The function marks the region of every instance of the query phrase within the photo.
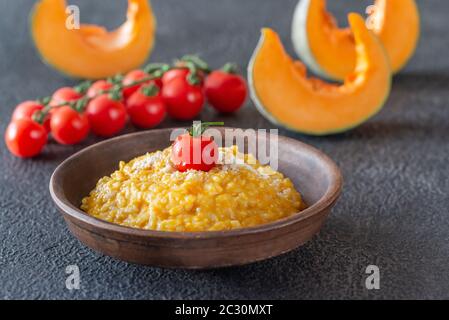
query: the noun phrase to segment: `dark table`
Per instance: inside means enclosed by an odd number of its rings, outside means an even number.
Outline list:
[[[71,236],[50,198],[48,184],[52,172],[61,161],[78,150],[97,141],[94,137],[75,147],[63,147],[52,142],[41,157],[25,161],[12,157],[2,144],[0,153],[0,298],[108,298],[119,299],[224,298],[299,299],[322,298],[338,299],[349,298],[449,298],[449,38],[445,29],[449,5],[446,0],[419,1],[422,17],[422,35],[419,48],[413,60],[401,74],[395,77],[391,96],[380,114],[355,130],[333,137],[309,137],[281,130],[281,133],[314,145],[328,154],[341,166],[345,179],[344,193],[321,233],[306,245],[285,255],[247,266],[200,272],[159,269],[128,264],[93,252]],[[198,53],[217,67],[232,59],[244,67],[257,43],[261,26],[271,26],[280,33],[288,50],[292,52],[289,34],[292,11],[297,1],[239,0],[214,1],[202,0],[153,0],[153,6],[158,19],[157,42],[151,61],[166,61],[189,52]],[[49,94],[58,87],[76,83],[49,68],[41,62],[31,42],[27,17],[34,1],[1,0],[0,8],[0,131],[4,132],[14,106],[20,101]],[[126,1],[106,1],[83,1],[74,1],[81,7],[81,19],[85,22],[100,22],[111,28],[123,21]],[[223,118],[228,126],[272,128],[249,101],[237,115]],[[332,8],[342,22],[349,9],[360,11],[369,1],[331,1]],[[65,287],[66,265],[79,265],[81,276],[81,290],[70,291]],[[366,267],[372,263],[380,268],[380,290],[365,289]],[[208,108],[202,119],[217,120],[218,116]],[[186,125],[166,120],[161,127]]]

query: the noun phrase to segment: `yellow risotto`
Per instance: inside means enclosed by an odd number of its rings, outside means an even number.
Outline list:
[[[252,155],[240,154],[235,146],[228,148],[220,148],[218,165],[208,172],[192,170],[181,172],[174,169],[170,163],[171,146],[165,150],[146,154],[136,158],[127,163],[120,162],[119,169],[110,176],[101,178],[94,189],[82,201],[81,209],[93,216],[113,223],[136,228],[166,231],[202,231],[225,230],[255,226],[277,220],[291,215],[305,208],[300,196],[290,180],[268,166],[262,166]]]

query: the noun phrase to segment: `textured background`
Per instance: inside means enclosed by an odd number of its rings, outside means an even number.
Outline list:
[[[63,147],[52,143],[40,158],[24,161],[12,157],[2,143],[0,150],[0,298],[224,298],[306,299],[311,298],[449,298],[449,167],[448,163],[449,147],[449,40],[445,28],[449,6],[446,0],[418,1],[422,14],[422,35],[419,49],[408,67],[394,79],[393,91],[386,106],[378,116],[353,131],[336,136],[316,138],[281,132],[313,145],[326,152],[341,166],[345,179],[344,193],[319,236],[301,248],[277,258],[247,266],[202,272],[164,270],[127,264],[92,252],[71,236],[50,198],[47,185],[52,171],[67,156],[94,142],[93,138],[76,147]],[[260,26],[272,26],[279,32],[290,53],[289,31],[292,13],[296,1],[240,0],[213,1],[203,0],[152,0],[159,23],[153,61],[168,60],[188,52],[199,53],[216,67],[231,59],[245,66],[258,40]],[[19,101],[49,94],[58,87],[75,83],[53,71],[40,62],[30,40],[27,17],[34,1],[0,0],[0,132],[4,132],[13,108]],[[81,17],[84,22],[101,22],[112,29],[122,21],[126,6],[125,0],[74,1],[81,6]],[[232,126],[268,128],[272,126],[260,116],[250,101],[237,115],[225,118],[226,124]],[[373,291],[364,290],[365,267],[370,264],[379,265],[381,272],[381,290]],[[65,266],[76,263],[81,269],[81,290],[71,292],[65,288]],[[349,10],[361,10],[367,1],[328,1],[341,22]],[[217,119],[216,113],[208,110],[202,118],[209,120]],[[180,125],[167,120],[162,126]]]

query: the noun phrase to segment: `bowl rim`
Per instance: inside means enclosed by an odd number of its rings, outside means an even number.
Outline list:
[[[303,210],[281,219],[257,226],[229,230],[188,232],[180,231],[165,231],[141,229],[120,225],[93,217],[73,205],[64,197],[67,200],[60,199],[55,189],[55,183],[56,177],[61,171],[67,163],[71,162],[83,153],[102,145],[136,136],[178,129],[178,127],[172,127],[129,133],[95,143],[80,150],[67,158],[57,166],[51,176],[49,184],[49,189],[51,197],[58,208],[65,214],[76,220],[94,227],[100,229],[114,233],[142,238],[176,239],[178,240],[211,239],[231,237],[236,236],[257,234],[280,229],[309,218],[319,213],[332,206],[341,194],[343,183],[343,178],[340,170],[337,164],[328,156],[318,149],[312,146],[295,139],[280,135],[278,135],[279,142],[283,141],[296,143],[302,147],[306,152],[314,154],[317,158],[329,168],[330,176],[330,181],[329,186],[324,195],[315,203]],[[222,129],[241,129],[233,127],[219,127]]]

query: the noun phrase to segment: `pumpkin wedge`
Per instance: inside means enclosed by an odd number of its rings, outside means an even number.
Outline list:
[[[292,40],[296,53],[309,67],[313,71],[320,76],[336,80],[342,80],[353,70],[356,62],[356,56],[354,48],[354,38],[349,28],[339,28],[333,16],[326,10],[326,0],[300,0],[295,10],[292,25]],[[367,8],[368,17],[366,22],[368,27],[380,38],[388,54],[393,72],[396,73],[404,67],[415,51],[419,37],[420,29],[420,21],[418,9],[415,0],[376,0],[373,5]]]
[[[118,28],[109,32],[101,26],[82,24],[79,29],[70,29],[65,26],[68,16],[66,12],[66,2],[62,0],[40,0],[35,5],[31,17],[31,27],[32,37],[39,52],[44,61],[63,73],[73,77],[93,79],[104,78],[119,73],[123,73],[138,67],[145,62],[152,49],[155,36],[156,23],[149,0],[128,0],[127,20]]]
[[[378,112],[382,107],[390,92],[391,72],[388,58],[380,41],[374,33],[366,28],[364,20],[360,15],[352,13],[349,16],[349,23],[354,34],[357,62],[353,72],[349,74],[342,85],[331,84],[315,78],[308,78],[305,66],[300,62],[294,62],[284,49],[278,35],[272,30],[267,28],[263,29],[261,38],[248,66],[248,81],[252,99],[259,111],[273,122],[295,131],[315,135],[333,134],[347,130],[360,124]]]

